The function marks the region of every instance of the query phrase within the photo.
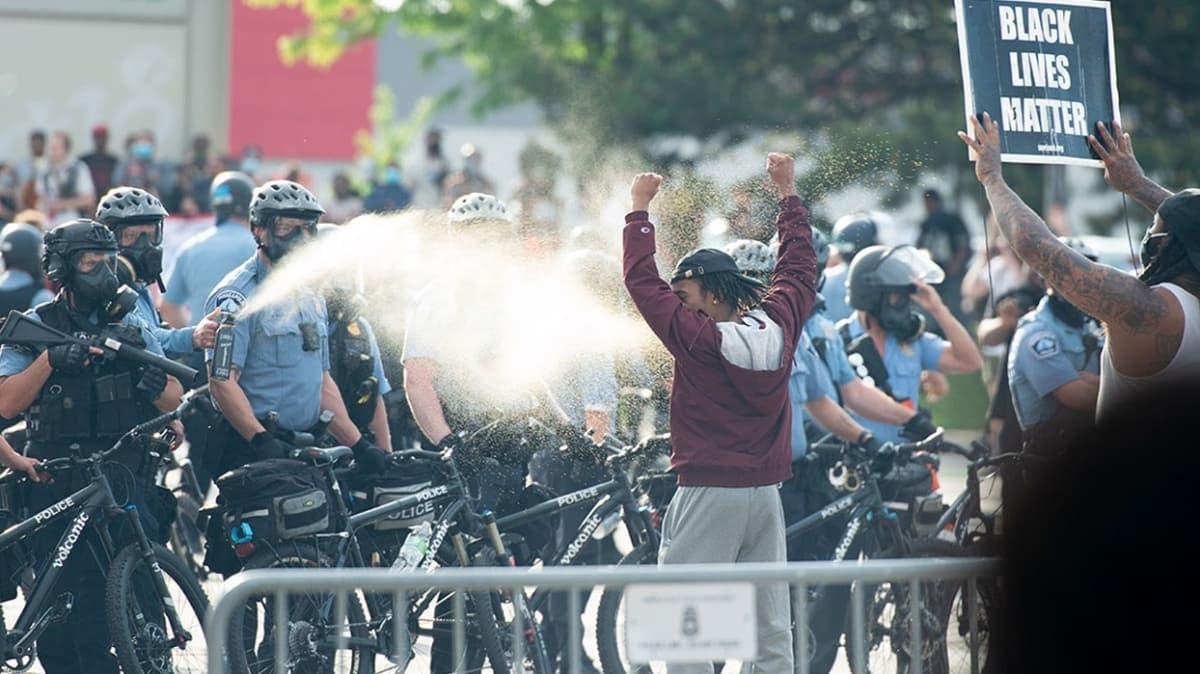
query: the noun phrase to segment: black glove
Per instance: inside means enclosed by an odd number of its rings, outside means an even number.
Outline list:
[[[153,366],[147,366],[143,368],[142,374],[136,386],[137,390],[146,401],[152,403],[157,400],[165,389],[168,382],[166,373],[160,368]]]
[[[436,449],[440,451],[453,450],[457,450],[462,448],[464,443],[462,439],[457,433],[451,432],[439,441],[436,446]]]
[[[877,454],[887,443],[880,440],[868,431],[864,431],[859,437],[856,443],[861,447],[866,450],[868,454],[873,456]]]
[[[364,437],[360,438],[351,448],[360,471],[377,473],[385,470],[390,462],[391,454],[385,450],[372,444]]]
[[[904,439],[918,442],[927,438],[937,432],[937,427],[932,423],[930,413],[925,410],[920,411],[905,423],[901,428],[900,434]]]
[[[589,463],[596,463],[602,458],[603,452],[584,432],[571,428],[557,434],[563,442],[562,451],[573,460]]]
[[[56,371],[66,375],[73,375],[81,373],[84,367],[84,362],[88,353],[87,347],[80,343],[74,342],[49,347],[47,351],[50,366]]]
[[[259,460],[278,458],[286,458],[292,447],[287,443],[273,434],[267,431],[261,431],[251,439],[251,443]]]

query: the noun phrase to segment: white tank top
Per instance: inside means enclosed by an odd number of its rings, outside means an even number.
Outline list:
[[[1184,330],[1181,343],[1172,361],[1161,371],[1153,375],[1142,377],[1129,377],[1118,372],[1112,361],[1107,342],[1101,357],[1101,372],[1099,396],[1097,407],[1097,417],[1101,418],[1125,401],[1149,389],[1174,382],[1200,383],[1200,299],[1175,284],[1165,283],[1154,286],[1166,288],[1177,298],[1184,312]]]

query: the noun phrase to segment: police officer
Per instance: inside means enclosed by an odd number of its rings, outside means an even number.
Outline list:
[[[1093,427],[1099,388],[1099,356],[1104,344],[1103,333],[1095,320],[1074,306],[1051,287],[1035,309],[1021,318],[1010,349],[1008,362],[1009,384],[1015,409],[1023,434],[1025,451],[1047,454],[1078,434]],[[1060,237],[1064,244],[1095,263],[1097,256],[1086,244],[1076,238]]]
[[[917,410],[921,375],[925,370],[949,373],[972,373],[982,368],[982,357],[972,337],[954,317],[930,284],[940,282],[944,277],[940,269],[923,253],[910,245],[894,246],[871,246],[860,251],[850,265],[848,279],[848,300],[856,313],[838,324],[838,330],[847,346],[848,359],[862,379],[910,409]],[[894,442],[900,439],[901,425],[876,422],[859,417],[862,424],[881,439]],[[916,311],[918,307],[933,316],[948,338],[942,339],[925,331],[924,317]]]
[[[164,352],[170,357],[186,355],[200,349],[211,347],[217,326],[214,312],[192,327],[175,329],[161,327],[161,319],[155,307],[148,286],[156,282],[162,290],[163,254],[163,220],[169,214],[157,197],[139,188],[120,186],[112,189],[103,196],[97,206],[95,219],[111,229],[119,245],[118,274],[126,284],[134,288],[139,297],[134,311],[151,329]]]
[[[0,250],[5,270],[0,279],[0,318],[7,316],[10,310],[24,311],[53,298],[53,294],[43,285],[40,259],[43,235],[36,227],[23,223],[9,223],[0,230]]]
[[[362,313],[365,303],[363,296],[348,278],[336,278],[329,283],[324,294],[328,315],[328,329],[330,345],[330,373],[338,388],[350,418],[362,434],[379,447],[391,449],[390,430],[384,398],[392,389],[383,367],[382,354],[370,323]],[[336,224],[322,223],[317,227],[320,236],[334,236],[339,228]]]
[[[249,207],[254,184],[250,177],[238,171],[225,171],[214,177],[210,187],[210,198],[215,216],[215,226],[192,237],[183,244],[174,261],[167,289],[161,299],[162,316],[174,327],[182,327],[205,314],[205,304],[211,292],[223,278],[253,255],[256,249],[255,237],[250,233]]]
[[[210,392],[222,415],[210,432],[204,459],[214,475],[252,461],[283,456],[289,449],[288,432],[306,432],[316,426],[323,408],[335,413],[328,429],[337,441],[354,449],[356,459],[364,466],[381,470],[386,452],[371,444],[353,424],[329,371],[328,319],[324,299],[317,293],[300,287],[291,300],[236,318],[228,363],[219,363],[232,369],[227,379],[214,379],[210,368]],[[218,284],[206,301],[206,313],[218,309],[236,314],[284,257],[312,239],[323,209],[309,190],[292,181],[280,180],[267,182],[254,191],[248,215],[259,250]],[[278,413],[277,426],[268,429],[271,412]],[[205,355],[212,366],[214,353],[210,348]]]
[[[833,247],[839,252],[840,262],[826,272],[825,287],[826,313],[830,320],[836,323],[848,317],[854,312],[847,302],[847,275],[850,264],[858,253],[869,246],[877,245],[879,241],[879,231],[886,215],[881,213],[861,211],[843,216],[836,221],[832,230]]]
[[[77,446],[85,453],[109,448],[130,426],[177,407],[182,391],[180,384],[161,369],[120,359],[97,358],[97,353],[77,343],[45,348],[6,346],[0,349],[0,413],[10,417],[24,412],[29,430],[28,454],[41,460],[67,455]],[[143,321],[130,311],[135,301],[130,290],[119,286],[117,271],[117,241],[103,224],[80,218],[57,226],[46,235],[43,265],[49,279],[62,287],[54,299],[27,312],[28,316],[65,332],[116,335],[121,339],[161,355],[160,344]],[[68,561],[61,590],[72,593],[75,603],[65,621],[50,625],[38,641],[38,656],[46,672],[117,672],[104,613],[104,574],[89,554],[76,554]],[[52,485],[30,491],[31,507],[44,508],[83,486],[83,474],[59,474]],[[60,526],[50,525],[34,542],[36,557],[48,560],[66,523]],[[139,510],[148,535],[157,539],[162,533],[158,518],[165,514],[152,502]],[[138,475],[143,455],[133,447],[125,454],[112,457]],[[138,480],[132,480],[129,497],[135,505],[147,505]]]

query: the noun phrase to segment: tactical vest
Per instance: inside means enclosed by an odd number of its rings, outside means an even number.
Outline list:
[[[25,413],[30,443],[62,445],[76,442],[99,441],[113,441],[134,426],[156,416],[155,408],[136,395],[136,386],[142,375],[142,367],[124,359],[96,358],[79,374],[69,376],[54,370],[43,385],[37,398]],[[80,332],[59,299],[34,308],[44,323],[65,332],[74,333]],[[107,326],[106,331],[135,346],[145,346],[140,331],[132,326],[118,324]]]
[[[10,311],[15,310],[20,312],[24,312],[30,308],[33,299],[40,289],[40,286],[35,282],[26,286],[14,289],[0,290],[0,319],[6,318]]]
[[[862,360],[862,367],[866,369],[867,376],[871,377],[874,386],[894,400],[898,400],[890,386],[888,373],[882,357],[869,333],[864,332],[855,338],[851,338],[849,330],[849,319],[845,319],[836,325],[840,335],[845,343],[847,357],[857,354]],[[856,366],[856,375],[863,377]]]
[[[330,332],[330,374],[337,386],[347,409],[350,418],[361,432],[367,433],[376,409],[380,383],[375,376],[375,363],[366,329],[358,317],[347,321],[338,321]]]

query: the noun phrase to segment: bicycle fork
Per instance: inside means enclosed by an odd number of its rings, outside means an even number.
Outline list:
[[[163,603],[174,637],[166,643],[173,647],[183,648],[194,636],[183,626],[176,607],[170,595],[153,547],[146,535],[135,505],[126,505],[125,509],[137,535],[137,543],[143,559],[149,567],[155,587]],[[142,608],[134,601],[136,613],[134,617],[140,630],[146,621]]]

